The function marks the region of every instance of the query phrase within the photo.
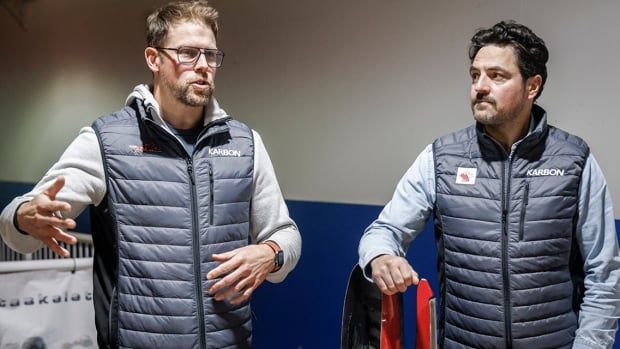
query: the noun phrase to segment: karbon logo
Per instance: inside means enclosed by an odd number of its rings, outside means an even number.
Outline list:
[[[562,169],[556,169],[550,168],[552,169],[529,169],[527,172],[527,176],[533,177],[544,176],[564,176],[566,170]]]
[[[76,293],[71,293],[65,292],[64,294],[52,295],[39,294],[37,297],[29,297],[5,299],[0,298],[0,308],[14,308],[22,306],[47,305],[52,304],[86,301],[92,301],[92,292]]]
[[[230,149],[216,148],[210,148],[209,151],[209,155],[213,156],[232,157],[240,157],[241,155],[241,151],[239,150]]]

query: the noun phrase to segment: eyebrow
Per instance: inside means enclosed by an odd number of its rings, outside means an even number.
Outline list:
[[[507,72],[509,71],[500,66],[491,66],[481,70],[494,71]],[[470,65],[469,71],[470,73],[473,71],[480,71],[481,69],[472,65]]]

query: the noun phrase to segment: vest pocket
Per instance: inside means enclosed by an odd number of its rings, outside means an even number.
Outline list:
[[[213,170],[211,162],[208,162],[208,167],[209,167],[208,171],[209,175],[209,223],[210,225],[214,225],[214,221],[213,223],[214,217],[214,185]]]
[[[118,312],[117,308],[118,306],[117,293],[116,286],[114,286],[111,297],[110,302],[108,314],[108,344],[110,348],[118,348],[118,335],[117,337],[118,329]]]
[[[519,228],[519,241],[523,240],[524,236],[524,228],[526,209],[528,204],[529,196],[529,183],[525,181],[521,210]]]

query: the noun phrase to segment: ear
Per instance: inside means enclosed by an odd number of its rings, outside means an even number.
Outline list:
[[[528,99],[534,99],[538,93],[538,92],[541,88],[542,84],[542,76],[540,75],[536,75],[527,79],[526,84],[526,90]]]
[[[160,71],[161,57],[158,50],[152,47],[147,47],[144,52],[145,56],[146,63],[149,69],[154,73]]]

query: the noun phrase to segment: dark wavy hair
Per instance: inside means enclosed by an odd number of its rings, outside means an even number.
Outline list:
[[[191,1],[177,1],[171,2],[158,8],[147,17],[146,24],[147,25],[146,36],[147,45],[153,47],[161,46],[166,37],[171,26],[179,23],[183,21],[196,21],[201,22],[210,27],[216,38],[218,33],[218,12],[204,0],[195,0]]]
[[[541,95],[544,85],[547,79],[547,70],[546,66],[549,56],[547,48],[543,40],[539,37],[529,28],[514,21],[501,21],[490,28],[480,29],[475,33],[471,40],[469,48],[469,57],[472,62],[479,50],[487,45],[511,46],[516,53],[518,66],[524,82],[531,76],[541,75],[542,79],[542,84],[535,98],[536,99]]]

